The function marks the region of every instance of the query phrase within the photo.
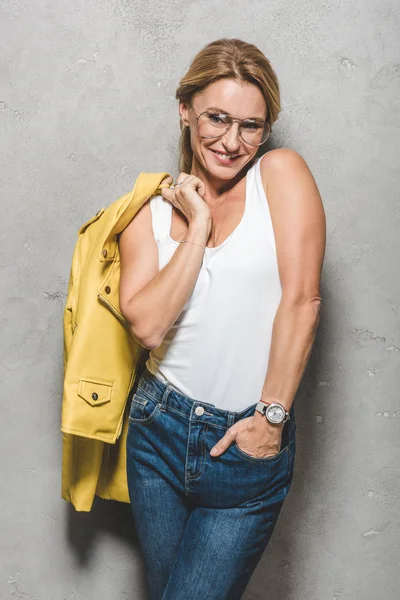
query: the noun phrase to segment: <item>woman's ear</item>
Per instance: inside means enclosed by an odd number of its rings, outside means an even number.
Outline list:
[[[179,109],[180,119],[183,126],[187,126],[189,125],[188,116],[188,110],[186,105],[184,102],[180,102],[179,107]]]

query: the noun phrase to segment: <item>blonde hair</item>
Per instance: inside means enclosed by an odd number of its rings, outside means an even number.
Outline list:
[[[182,77],[176,90],[175,98],[191,107],[194,96],[212,83],[220,79],[229,78],[241,82],[247,82],[256,85],[262,93],[266,102],[267,110],[267,121],[272,125],[277,119],[281,109],[280,100],[280,91],[277,77],[267,57],[254,45],[235,38],[221,38],[206,45],[193,59],[186,74]],[[179,172],[190,173],[193,155],[190,140],[190,130],[180,122],[181,135],[179,145]]]

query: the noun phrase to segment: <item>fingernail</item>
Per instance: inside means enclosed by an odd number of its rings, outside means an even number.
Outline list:
[[[213,447],[210,452],[211,455],[215,455],[217,452],[217,448],[215,447]]]

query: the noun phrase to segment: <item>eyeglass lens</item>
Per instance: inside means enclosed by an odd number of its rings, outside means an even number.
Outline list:
[[[218,113],[204,112],[199,117],[197,121],[197,128],[200,136],[206,138],[211,138],[220,137],[230,127],[232,120],[230,116]],[[270,131],[270,126],[268,122],[253,120],[245,120],[240,127],[240,132],[244,141],[252,145],[259,145],[263,143],[268,139]]]

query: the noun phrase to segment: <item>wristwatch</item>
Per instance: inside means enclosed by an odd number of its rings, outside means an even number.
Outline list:
[[[275,424],[284,423],[290,419],[290,413],[280,404],[276,402],[269,403],[260,400],[256,405],[256,409],[263,415],[264,415],[269,422]]]

